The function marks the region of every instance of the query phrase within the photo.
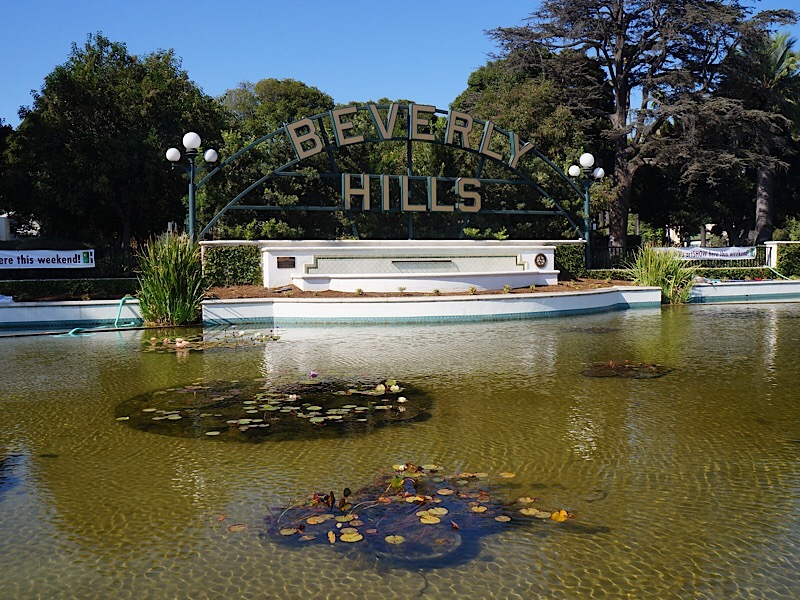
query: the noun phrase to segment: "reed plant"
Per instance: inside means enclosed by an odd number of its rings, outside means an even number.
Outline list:
[[[627,267],[631,272],[633,282],[639,285],[657,287],[661,288],[662,303],[673,304],[683,304],[689,302],[691,295],[691,291],[695,281],[696,267],[688,267],[681,257],[676,253],[665,250],[658,250],[651,246],[644,246],[636,252],[632,261],[628,263]]]
[[[138,254],[139,264],[138,289],[137,293],[143,318],[149,324],[166,326],[183,325],[197,322],[201,315],[201,304],[205,290],[199,246],[187,236],[166,234],[150,240]]]

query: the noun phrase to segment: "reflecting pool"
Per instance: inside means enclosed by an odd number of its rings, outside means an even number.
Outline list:
[[[363,598],[367,597],[578,598],[800,598],[800,402],[798,398],[800,303],[685,307],[554,319],[459,325],[290,328],[275,341],[178,355],[143,352],[152,333],[139,331],[71,337],[21,337],[0,339],[0,598]],[[268,507],[287,506],[311,492],[364,487],[394,463],[437,464],[450,471],[515,474],[502,483],[508,497],[534,495],[544,507],[563,508],[575,514],[575,528],[544,521],[482,537],[476,556],[453,565],[405,568],[341,544],[285,545],[263,533]],[[117,420],[119,407],[132,398],[207,381],[256,381],[276,376],[306,378],[313,372],[320,377],[393,378],[430,397],[429,418],[343,431],[339,436],[264,439],[257,443],[149,432]],[[624,364],[625,360],[673,369],[658,378],[588,377],[583,372],[596,363]]]

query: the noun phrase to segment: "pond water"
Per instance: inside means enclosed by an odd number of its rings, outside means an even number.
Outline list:
[[[777,598],[800,597],[800,402],[798,398],[800,303],[727,306],[698,306],[532,321],[428,326],[290,328],[275,342],[179,355],[141,352],[152,332],[135,331],[75,337],[21,337],[0,340],[0,598],[349,598],[380,597],[571,598]],[[263,534],[268,507],[288,506],[310,492],[363,487],[395,463],[436,463],[453,472],[513,473],[501,490],[510,497],[535,495],[543,508],[563,508],[575,514],[574,527],[544,521],[482,537],[477,554],[453,565],[407,568],[358,551],[355,544],[288,546]],[[425,392],[431,399],[429,418],[377,428],[351,429],[345,435],[249,442],[156,434],[116,420],[119,405],[137,396],[203,381],[247,381],[274,376],[307,378],[312,371],[322,376],[389,377]],[[627,360],[673,368],[660,378],[587,377],[582,373],[594,363]]]

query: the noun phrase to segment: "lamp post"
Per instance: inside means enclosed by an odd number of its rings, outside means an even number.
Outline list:
[[[573,165],[569,167],[568,174],[572,177],[578,179],[583,186],[584,208],[584,228],[585,250],[585,263],[588,270],[591,266],[590,235],[591,228],[590,211],[589,200],[590,202],[589,190],[592,184],[604,177],[605,171],[599,167],[592,169],[595,163],[595,159],[593,155],[589,153],[583,153],[579,158],[579,165]]]
[[[188,132],[183,136],[182,143],[186,149],[185,156],[187,160],[188,166],[184,166],[178,163],[181,158],[181,153],[178,149],[173,147],[168,149],[166,153],[166,159],[172,163],[173,168],[177,166],[186,172],[189,176],[188,215],[188,220],[187,227],[191,241],[195,241],[195,193],[198,186],[195,185],[195,176],[197,169],[195,162],[201,143],[201,138],[196,132]],[[204,159],[207,163],[215,163],[218,159],[218,152],[211,147],[205,151],[203,155]]]

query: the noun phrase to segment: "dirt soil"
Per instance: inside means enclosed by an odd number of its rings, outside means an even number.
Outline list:
[[[325,291],[318,292],[302,291],[294,286],[286,286],[278,288],[268,288],[252,285],[243,286],[213,287],[207,292],[206,297],[216,299],[268,298],[336,298],[375,297],[406,297],[439,295],[444,296],[465,295],[465,292],[432,293],[392,292],[381,293],[373,292],[366,292],[359,294],[347,292]],[[560,281],[557,285],[515,288],[507,292],[503,290],[483,291],[476,291],[475,295],[517,294],[563,292],[585,291],[609,288],[615,286],[628,286],[633,284],[629,281],[578,278],[570,281]]]

